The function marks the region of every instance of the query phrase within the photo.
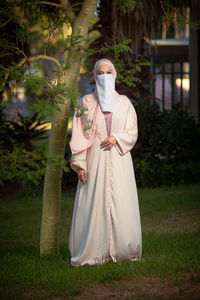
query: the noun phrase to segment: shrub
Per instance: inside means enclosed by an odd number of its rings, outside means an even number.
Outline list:
[[[10,119],[9,115],[6,111],[5,106],[0,105],[0,138],[1,136],[0,147],[2,149],[7,149],[12,151],[15,146],[28,151],[33,151],[33,146],[32,141],[48,138],[48,130],[46,130],[45,125],[48,124],[48,121],[43,121],[39,120],[38,113],[34,113],[31,117],[24,117],[21,113],[17,112],[17,120]]]
[[[45,150],[39,153],[33,149],[33,141],[44,139],[48,137],[48,131],[43,127],[47,122],[38,120],[38,114],[36,113],[30,117],[25,117],[18,112],[17,116],[17,120],[12,120],[6,112],[4,105],[0,104],[0,185],[2,185],[6,182],[14,182],[24,186],[37,185],[41,186],[41,182],[43,179],[45,171],[46,159],[46,155]]]
[[[156,102],[150,105],[144,100],[139,100],[135,106],[138,118],[139,134],[138,141],[135,148],[132,153],[134,160],[135,170],[137,182],[139,186],[154,186],[196,182],[200,180],[200,149],[199,145],[200,137],[200,127],[195,123],[194,119],[181,110],[181,108],[179,104],[174,105],[172,110],[165,110],[161,113]]]

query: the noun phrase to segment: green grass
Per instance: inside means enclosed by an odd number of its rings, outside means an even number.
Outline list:
[[[139,196],[143,235],[143,261],[134,263],[110,264],[101,266],[73,268],[69,263],[70,257],[67,243],[69,234],[75,192],[64,193],[62,199],[61,238],[60,257],[39,257],[39,243],[42,197],[21,194],[11,199],[0,200],[0,218],[1,222],[0,243],[0,299],[55,299],[70,299],[84,290],[84,286],[91,284],[106,284],[125,279],[152,277],[156,276],[162,279],[170,276],[170,280],[175,284],[182,282],[187,273],[195,273],[194,284],[200,281],[200,222],[199,218],[200,208],[200,185],[183,185],[172,187],[165,187],[153,189],[139,189]]]

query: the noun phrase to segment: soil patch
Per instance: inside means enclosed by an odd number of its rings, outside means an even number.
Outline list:
[[[166,232],[189,232],[187,233],[193,232],[200,229],[200,220],[199,218],[200,210],[198,209],[194,210],[174,212],[170,212],[167,216],[163,215],[159,218],[155,218],[157,222],[150,221],[150,218],[144,216],[142,219],[142,229],[146,232],[148,232],[154,230],[161,233]]]
[[[157,277],[146,278],[130,280],[125,280],[114,282],[108,283],[105,285],[90,285],[86,288],[85,288],[84,292],[74,298],[74,299],[79,300],[97,300],[106,299],[125,300],[132,299],[137,300],[142,299],[155,300],[153,299],[160,300],[185,299],[200,300],[200,282],[192,282],[191,278],[195,277],[193,273],[191,277],[188,273],[185,279],[181,282],[177,283],[173,283],[168,279],[163,280]]]

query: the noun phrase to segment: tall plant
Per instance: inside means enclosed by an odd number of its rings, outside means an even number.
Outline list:
[[[40,250],[41,254],[54,254],[58,252],[59,246],[59,230],[60,214],[61,192],[61,182],[63,169],[62,166],[62,162],[64,158],[64,154],[66,139],[66,130],[68,122],[70,103],[70,98],[66,97],[62,103],[58,103],[59,111],[55,112],[52,122],[52,126],[49,144],[49,159],[47,162],[43,195],[43,208],[41,228]],[[85,0],[82,5],[82,7],[78,15],[76,16],[69,2],[62,0],[61,3],[62,8],[70,21],[72,28],[72,32],[70,44],[71,47],[76,39],[73,49],[66,51],[65,66],[70,66],[69,70],[63,70],[61,66],[57,64],[59,71],[61,68],[61,73],[58,84],[67,83],[68,88],[73,88],[80,72],[81,59],[84,53],[84,49],[86,45],[86,40],[90,23],[93,17],[97,4],[97,0]],[[52,169],[51,162],[51,158],[58,160]]]

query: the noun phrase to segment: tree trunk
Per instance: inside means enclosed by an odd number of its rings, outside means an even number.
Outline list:
[[[60,111],[55,113],[52,123],[52,127],[49,142],[49,151],[44,183],[43,194],[43,205],[41,226],[40,249],[41,254],[59,254],[59,228],[60,218],[61,196],[61,183],[63,170],[62,161],[64,158],[68,120],[70,107],[70,99],[66,99],[64,104],[60,104]],[[84,38],[87,38],[88,31],[90,23],[94,15],[97,5],[98,0],[85,0],[82,6],[82,8],[78,16],[74,20],[72,28],[72,36],[80,35]],[[74,87],[80,72],[80,66],[81,64],[80,59],[83,53],[78,49],[79,43],[73,51],[68,54],[67,62],[70,66],[70,68],[65,75],[65,81],[70,89]],[[53,165],[52,164],[52,160],[56,160]]]

